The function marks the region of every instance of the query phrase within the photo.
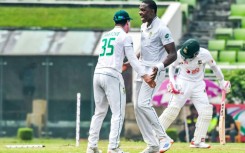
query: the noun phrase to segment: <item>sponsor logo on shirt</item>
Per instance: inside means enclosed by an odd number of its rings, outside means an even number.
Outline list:
[[[186,73],[189,74],[195,74],[199,72],[200,70],[200,68],[197,68],[193,70],[186,69]]]

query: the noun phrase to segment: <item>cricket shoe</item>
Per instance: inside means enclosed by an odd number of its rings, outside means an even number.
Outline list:
[[[201,142],[197,144],[193,141],[191,141],[190,146],[192,148],[208,148],[212,147],[208,144],[204,142],[206,141],[202,140]]]
[[[169,140],[172,145],[174,142],[174,141],[175,140],[171,139]]]
[[[140,153],[159,153],[159,147],[157,146],[149,146]]]
[[[169,140],[172,145],[174,142],[174,140],[168,136],[167,137]]]
[[[103,152],[96,147],[94,148],[88,147],[86,153],[101,153]]]
[[[168,139],[162,139],[161,141],[160,139],[159,146],[159,153],[163,153],[170,149],[170,148],[172,144],[170,140]]]
[[[123,152],[120,148],[116,148],[114,149],[110,149],[109,148],[108,153],[125,153],[127,152]]]

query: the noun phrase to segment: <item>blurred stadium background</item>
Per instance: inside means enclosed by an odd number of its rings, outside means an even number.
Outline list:
[[[113,24],[112,18],[116,9],[126,9],[133,17],[131,34],[133,37],[135,53],[139,50],[140,40],[140,21],[138,13],[139,1],[135,0],[116,1],[104,0],[91,1],[75,0],[0,0],[0,137],[15,137],[18,129],[22,127],[32,127],[35,132],[35,137],[70,138],[75,138],[76,98],[76,93],[81,92],[81,138],[87,138],[90,120],[94,110],[92,84],[93,72],[98,56],[96,49],[102,33],[112,28]],[[231,80],[232,86],[232,92],[227,96],[228,112],[241,123],[240,142],[245,142],[245,83],[244,79],[245,75],[245,0],[158,0],[158,14],[171,30],[177,47],[188,38],[194,38],[198,39],[202,47],[209,49],[212,55],[224,72],[226,79]],[[136,125],[132,105],[134,98],[134,85],[133,80],[134,72],[130,69],[123,73],[125,80],[127,95],[127,112],[122,136],[131,139],[140,139],[140,135]],[[110,122],[110,111],[104,122],[100,138],[108,138]],[[186,114],[182,111],[172,128],[179,130],[183,128],[183,124]],[[220,96],[217,89],[211,88],[216,91],[216,96],[210,96],[210,100],[218,107]],[[158,114],[165,108],[165,104],[161,98],[159,103],[154,103]],[[207,70],[205,78],[216,83],[215,78],[211,71]],[[188,110],[188,103],[183,110]]]

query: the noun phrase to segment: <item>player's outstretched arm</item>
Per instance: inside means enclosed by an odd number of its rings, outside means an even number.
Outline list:
[[[175,43],[173,42],[164,46],[166,51],[167,51],[168,55],[164,62],[163,61],[164,67],[166,67],[173,63],[177,58],[177,52],[175,47]]]
[[[230,81],[225,81],[224,78],[223,74],[221,70],[216,64],[216,63],[212,58],[209,63],[208,61],[208,64],[212,70],[219,81],[220,87],[220,88],[226,92],[227,93],[231,92],[230,91],[231,86]]]
[[[174,77],[176,68],[175,66],[176,62],[172,63],[169,67],[169,78],[170,82],[168,83],[167,88],[168,92],[172,93],[173,94],[180,94],[181,92],[181,86],[175,82],[175,81]]]
[[[154,80],[151,76],[145,73],[144,69],[141,65],[141,64],[134,53],[133,48],[134,47],[129,46],[124,49],[126,50],[125,53],[126,55],[130,64],[132,67],[144,80],[151,88],[154,88],[156,84]]]
[[[165,60],[165,61],[158,63],[153,69],[153,74],[155,74],[156,75],[158,71],[162,71],[163,70],[168,66],[174,62],[177,58],[177,53],[174,42],[171,43],[164,46],[166,51],[167,51],[168,55],[166,59]]]
[[[175,75],[176,66],[174,65],[176,62],[172,64],[169,66],[169,78],[170,82],[175,83],[174,75]]]

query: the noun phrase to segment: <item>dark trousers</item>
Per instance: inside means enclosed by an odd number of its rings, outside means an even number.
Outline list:
[[[181,130],[183,131],[180,131],[179,136],[179,140],[182,142],[186,142],[186,134],[185,130]],[[194,131],[190,130],[189,131],[189,140],[191,140],[194,136]]]
[[[235,136],[239,133],[235,130],[229,130],[231,131],[226,131],[226,135],[229,135],[230,136],[230,140],[231,142],[235,142]],[[217,138],[219,135],[218,131],[215,129],[210,132],[211,136],[211,142],[217,142]]]

